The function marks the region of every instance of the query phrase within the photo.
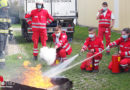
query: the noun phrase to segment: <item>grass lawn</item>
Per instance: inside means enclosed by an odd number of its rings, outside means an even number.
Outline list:
[[[72,80],[74,84],[73,89],[74,90],[128,90],[130,87],[129,83],[130,79],[130,72],[127,73],[113,74],[107,69],[108,65],[111,60],[111,55],[117,52],[117,48],[113,48],[112,50],[111,48],[111,54],[108,56],[105,55],[105,53],[103,53],[103,57],[100,63],[100,72],[98,73],[90,73],[83,71],[80,70],[80,65],[77,66],[63,73],[62,74],[62,75],[67,77],[71,80]],[[3,70],[0,70],[0,74],[2,75],[6,75],[8,77],[12,77],[13,74],[13,77],[17,77],[17,75],[19,75],[23,69],[22,66],[23,61],[25,60],[29,60],[32,62],[32,66],[34,66],[37,64],[42,63],[43,66],[42,71],[45,71],[50,68],[50,67],[46,65],[46,63],[42,61],[38,61],[34,62],[32,59],[32,55],[33,45],[32,41],[31,43],[26,42],[22,36],[21,36],[20,32],[15,32],[15,37],[19,45],[23,48],[24,48],[24,53],[22,50],[19,54],[11,56],[7,56],[7,61],[6,59],[7,66],[8,67]],[[73,51],[70,57],[78,53],[80,50],[82,46],[84,41],[86,38],[88,34],[88,28],[84,27],[82,27],[76,26],[74,36],[73,42],[71,43],[73,50]],[[115,33],[117,32],[112,32],[111,41],[113,41],[120,37],[120,34]],[[84,55],[78,57],[72,64],[73,64],[80,61],[85,59],[86,53],[82,54]],[[20,60],[16,59],[18,58],[16,57],[20,55],[22,55],[24,58]],[[49,47],[50,43],[50,42],[48,42],[47,44]],[[41,47],[41,44],[39,44],[39,47]]]
[[[21,28],[21,24],[12,24],[12,27],[15,28]]]

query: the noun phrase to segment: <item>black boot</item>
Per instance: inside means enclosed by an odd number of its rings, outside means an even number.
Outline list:
[[[38,60],[38,58],[39,57],[35,56],[34,55],[33,60]]]

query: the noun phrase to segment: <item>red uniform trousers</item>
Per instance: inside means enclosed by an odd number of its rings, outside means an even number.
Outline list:
[[[57,57],[56,58],[63,61],[67,60],[66,56],[67,58],[67,55],[70,55],[72,51],[72,47],[70,50],[69,48],[68,54],[64,48],[60,48],[58,49],[57,50]]]
[[[89,62],[85,61],[83,62],[80,67],[82,71],[83,70],[85,69],[87,71],[92,71],[94,68],[94,70],[98,70],[99,68],[99,63],[102,58],[102,54],[98,54],[98,55],[94,57],[92,62],[93,62],[91,67],[90,64],[88,68],[87,63]],[[92,55],[99,53],[100,52],[96,52]]]
[[[111,34],[111,30],[108,26],[108,28],[99,26],[98,31],[98,35],[101,39],[102,37],[102,41],[105,34],[106,42],[106,46],[108,46],[110,42]],[[109,51],[108,50],[108,52],[109,52]]]
[[[33,55],[36,56],[38,55],[38,49],[39,37],[40,37],[42,45],[42,46],[46,46],[46,40],[48,39],[46,29],[38,29],[40,30],[35,31],[37,30],[33,31],[32,39],[34,44]]]
[[[67,53],[66,53],[65,49],[61,48],[60,47],[57,51],[57,59],[62,60],[66,60]]]
[[[123,58],[120,62],[120,64],[121,68],[125,70],[126,71],[128,71],[129,67],[128,69],[128,65],[130,65],[130,58]],[[112,63],[111,61],[108,67],[108,69],[112,70]]]

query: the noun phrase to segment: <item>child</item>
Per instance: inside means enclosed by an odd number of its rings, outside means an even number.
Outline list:
[[[104,47],[102,39],[96,36],[96,29],[94,28],[89,28],[88,33],[89,31],[89,36],[86,40],[83,47],[82,46],[81,52],[84,52],[85,50],[89,50],[89,52],[93,53],[93,55],[98,53],[104,49]],[[82,63],[80,68],[82,69],[80,70],[84,70],[85,68],[86,71],[93,72],[91,71],[95,72],[99,72],[99,62],[102,58],[102,54],[99,54],[93,58],[92,59],[92,67],[91,65],[87,66],[88,63],[90,63],[86,61]]]
[[[123,71],[127,72],[129,70],[128,65],[130,65],[130,28],[124,28],[122,31],[122,36],[120,38],[113,42],[109,44],[108,48],[112,48],[114,46],[119,46],[120,48],[119,55],[120,53],[121,59],[120,63],[121,69],[123,69]],[[112,63],[111,61],[108,67],[111,71],[112,69]]]
[[[62,62],[68,59],[66,58],[68,54],[69,55],[70,55],[72,51],[71,45],[68,43],[66,32],[62,31],[60,24],[59,26],[57,26],[53,35],[52,34],[54,45],[55,43],[55,47],[57,50],[57,59],[61,61],[59,62]]]

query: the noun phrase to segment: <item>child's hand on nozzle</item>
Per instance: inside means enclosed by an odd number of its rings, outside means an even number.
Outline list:
[[[106,48],[106,50],[109,50],[110,48],[109,44]]]
[[[81,49],[81,53],[82,53],[86,50],[83,49]]]

